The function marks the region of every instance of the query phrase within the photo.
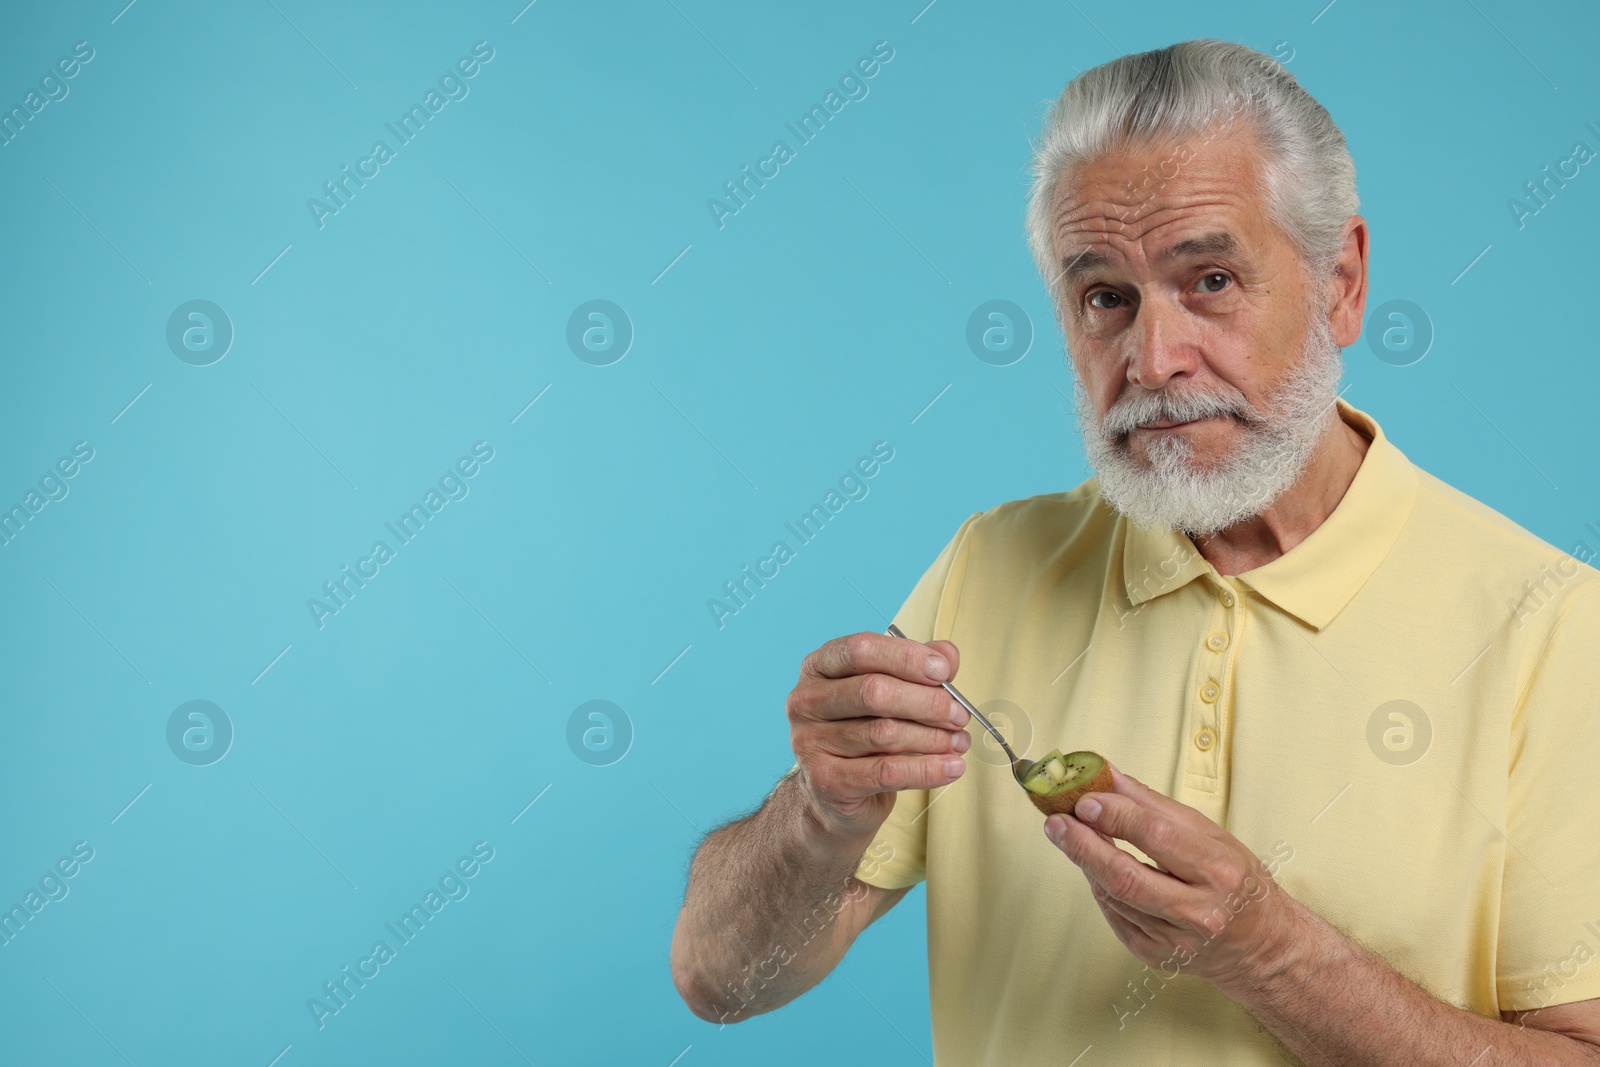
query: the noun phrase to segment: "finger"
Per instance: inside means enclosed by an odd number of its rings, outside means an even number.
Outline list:
[[[813,784],[827,793],[860,796],[912,789],[931,789],[949,785],[959,778],[965,767],[965,762],[959,755],[877,755],[851,759],[830,759],[823,762],[812,774]]]
[[[1161,812],[1197,828],[1215,824],[1197,809],[1173,799],[1121,771],[1107,761],[1111,768],[1114,792],[1128,797],[1141,806]]]
[[[1074,817],[1107,835],[1127,841],[1179,879],[1191,883],[1206,883],[1211,881],[1207,871],[1211,861],[1217,859],[1222,847],[1210,834],[1179,819],[1169,810],[1143,806],[1133,799],[1120,793],[1093,793],[1079,799],[1078,808],[1090,795],[1100,803],[1101,811],[1091,820],[1074,812]]]
[[[911,682],[882,674],[866,674],[842,679],[820,680],[798,688],[795,699],[801,716],[817,721],[838,720],[861,717],[887,717],[910,720],[934,727],[963,727],[970,716],[941,686]]]
[[[1046,833],[1062,851],[1110,896],[1150,913],[1159,913],[1177,904],[1169,887],[1157,881],[1170,879],[1108,841],[1092,827],[1069,815],[1052,815],[1046,821]]]
[[[1092,878],[1085,876],[1094,898],[1102,909],[1114,913],[1129,925],[1135,927],[1153,942],[1158,943],[1171,942],[1185,933],[1164,918],[1144,912],[1113,897]]]
[[[959,669],[960,655],[956,645],[948,640],[935,640],[927,643],[927,647],[935,653],[943,656],[949,664],[949,674],[943,681],[953,681]]]
[[[941,653],[920,642],[883,633],[860,632],[831,640],[807,656],[802,665],[802,674],[820,678],[842,678],[871,673],[881,673],[913,682],[937,684],[949,677],[949,665]]]
[[[1141,928],[1114,911],[1104,911],[1106,919],[1113,933],[1129,952],[1138,959],[1159,958],[1165,955],[1166,951],[1165,947],[1153,939]]]
[[[889,717],[864,717],[841,720],[830,724],[822,734],[820,744],[823,749],[839,757],[854,758],[876,754],[908,753],[917,754],[959,754],[971,748],[971,736],[965,729],[941,728]]]

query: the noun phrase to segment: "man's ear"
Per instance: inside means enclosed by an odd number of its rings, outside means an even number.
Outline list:
[[[1363,216],[1353,215],[1345,222],[1343,246],[1336,262],[1337,274],[1328,284],[1331,302],[1329,309],[1330,336],[1340,348],[1351,347],[1359,337],[1362,329],[1367,292],[1367,273],[1370,233]]]

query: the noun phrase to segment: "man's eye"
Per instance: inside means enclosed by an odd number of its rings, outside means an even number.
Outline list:
[[[1211,288],[1207,286],[1207,283],[1215,279],[1219,279],[1225,283],[1231,280],[1226,274],[1219,272],[1215,272],[1202,277],[1200,284],[1206,292],[1219,292],[1222,286]]]
[[[1096,298],[1101,297],[1109,297],[1121,301],[1120,295],[1108,290],[1098,290],[1088,296],[1088,302],[1090,306],[1100,310],[1111,310],[1120,305],[1114,305],[1108,306],[1095,303]]]

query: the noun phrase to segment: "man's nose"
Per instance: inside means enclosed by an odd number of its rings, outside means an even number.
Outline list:
[[[1174,378],[1191,377],[1198,371],[1199,358],[1185,310],[1166,300],[1156,298],[1140,303],[1128,340],[1132,350],[1129,354],[1127,376],[1129,381],[1151,391],[1160,390]]]

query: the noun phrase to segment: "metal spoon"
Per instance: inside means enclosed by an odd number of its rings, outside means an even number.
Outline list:
[[[1022,785],[1027,772],[1034,761],[1017,757],[1005,739],[996,728],[974,705],[948,682],[941,682],[942,687],[970,713],[999,743],[1011,761],[1012,773],[1018,784]],[[893,636],[910,639],[892,622],[886,632]]]

